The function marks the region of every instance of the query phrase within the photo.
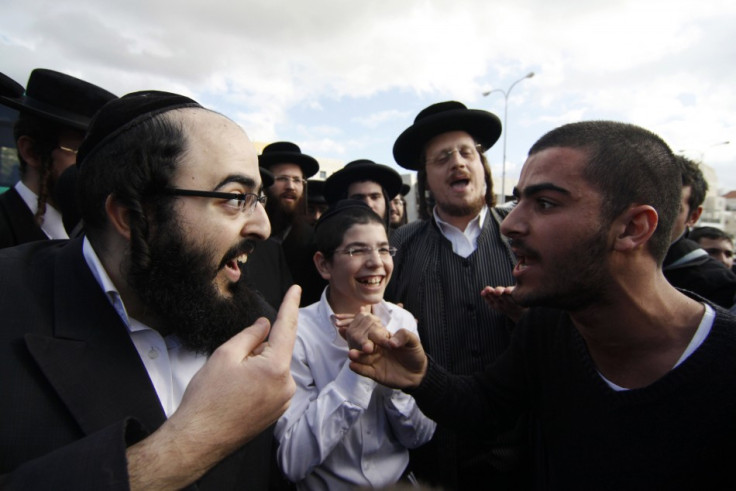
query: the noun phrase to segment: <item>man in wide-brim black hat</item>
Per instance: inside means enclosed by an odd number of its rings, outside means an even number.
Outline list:
[[[390,204],[389,217],[390,227],[393,229],[397,228],[408,223],[408,217],[406,211],[406,196],[411,190],[411,186],[405,183],[401,187],[400,192],[391,200]]]
[[[267,207],[272,224],[274,236],[284,238],[288,234],[291,220],[304,212],[306,179],[317,173],[319,169],[319,165],[316,159],[301,152],[300,147],[292,142],[280,141],[265,146],[259,158],[259,165],[269,170],[274,176],[274,183],[267,188],[269,200]],[[282,215],[286,221],[282,223]]]
[[[380,216],[385,219],[388,228],[388,214],[391,198],[400,192],[402,179],[398,172],[387,166],[379,164],[367,159],[360,159],[348,163],[340,170],[329,176],[325,183],[325,198],[330,205],[337,203],[340,199],[357,199],[365,202]]]
[[[280,141],[265,146],[259,158],[259,165],[269,170],[274,176],[274,183],[265,189],[268,199],[266,208],[272,229],[271,240],[278,243],[282,247],[292,280],[302,287],[302,307],[318,301],[326,283],[319,274],[314,266],[312,257],[316,251],[313,228],[306,221],[306,179],[316,174],[319,170],[319,165],[316,159],[302,152],[299,146],[292,142]],[[256,257],[260,254],[256,249]]]
[[[14,127],[14,134],[20,166],[21,180],[0,197],[0,247],[7,247],[34,240],[59,239],[68,237],[55,195],[57,181],[64,171],[75,163],[77,151],[93,116],[105,103],[116,98],[114,94],[88,82],[49,69],[34,69],[31,74],[26,89],[5,75],[0,74],[0,103],[19,111],[19,116]]]
[[[510,325],[506,318],[486,305],[479,293],[486,285],[511,285],[514,256],[500,232],[500,222],[508,211],[495,207],[490,169],[483,153],[498,140],[502,128],[498,117],[487,111],[468,108],[460,102],[446,101],[432,105],[419,112],[412,125],[397,138],[393,150],[397,163],[405,168],[418,171],[417,184],[422,219],[395,230],[391,237],[392,244],[398,248],[393,277],[387,291],[387,298],[401,303],[419,319],[419,334],[426,351],[455,373],[470,374],[493,362],[509,344]],[[513,454],[502,445],[484,445],[467,438],[460,437],[440,426],[431,441],[412,457],[412,469],[420,480],[449,489],[472,489],[480,482],[493,483],[495,472],[489,461],[507,465],[502,456]],[[489,452],[496,452],[492,458],[484,459]]]
[[[307,181],[307,205],[306,220],[310,225],[314,225],[327,210],[328,206],[324,193],[324,187],[325,181],[314,179]]]

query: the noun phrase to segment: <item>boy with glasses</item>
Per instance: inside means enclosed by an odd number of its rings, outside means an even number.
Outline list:
[[[419,411],[412,397],[399,391],[389,389],[349,370],[348,345],[337,329],[349,326],[355,329],[368,329],[372,326],[383,326],[391,333],[404,328],[416,334],[416,322],[409,312],[383,300],[383,294],[393,269],[392,257],[396,251],[389,243],[383,221],[363,201],[343,200],[321,217],[316,227],[318,249],[313,260],[320,273],[329,283],[318,303],[300,309],[296,342],[291,367],[298,388],[289,408],[276,425],[279,464],[288,478],[297,483],[298,489],[344,489],[351,487],[379,488],[397,482],[405,473],[409,460],[408,449],[430,440],[436,425]]]

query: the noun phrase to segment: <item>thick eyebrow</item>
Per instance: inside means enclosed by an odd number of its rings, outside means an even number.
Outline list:
[[[252,189],[256,187],[256,183],[255,180],[249,177],[237,174],[233,174],[226,177],[217,184],[214,189],[215,191],[221,188],[230,183],[237,183],[242,185],[248,189]],[[259,193],[262,189],[262,185],[259,191]]]
[[[344,247],[345,249],[353,247],[371,247],[368,243],[362,242],[351,242],[353,243],[346,244]],[[383,241],[376,244],[377,247],[381,247],[390,245],[388,241]]]
[[[529,197],[541,192],[546,191],[551,191],[563,194],[569,196],[571,195],[570,191],[564,188],[558,186],[551,183],[541,183],[537,184],[528,186],[521,191],[520,191],[518,187],[514,187],[513,191],[513,195],[517,200],[522,196]]]

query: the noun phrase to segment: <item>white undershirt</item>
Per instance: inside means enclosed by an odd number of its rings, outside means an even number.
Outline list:
[[[681,364],[694,352],[699,348],[707,337],[711,330],[715,319],[715,311],[709,305],[704,303],[705,308],[705,312],[701,321],[697,329],[690,342],[681,356],[672,368],[673,370]],[[599,372],[599,374],[604,381],[615,391],[625,391],[630,389],[620,386],[610,381]]]
[[[128,316],[127,312],[117,289],[108,275],[90,243],[85,236],[83,246],[83,255],[93,275],[127,328],[132,341],[145,367],[167,417],[171,415],[178,408],[185,390],[194,375],[205,363],[208,358],[204,355],[195,353],[183,347],[178,337],[174,335],[162,337],[159,332]]]
[[[47,202],[46,208],[40,228],[46,234],[49,239],[68,239],[69,237],[64,227],[61,213]],[[14,187],[30,210],[32,215],[35,215],[38,209],[38,196],[20,180]]]
[[[433,210],[433,214],[441,234],[451,242],[454,253],[464,258],[470,256],[477,248],[477,240],[482,231],[482,226],[488,213],[488,207],[484,206],[476,217],[471,220],[463,231],[440,218],[437,209],[436,205]]]

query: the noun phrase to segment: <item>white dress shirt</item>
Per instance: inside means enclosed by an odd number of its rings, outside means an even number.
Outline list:
[[[443,236],[451,242],[454,253],[464,258],[470,256],[477,248],[477,240],[482,231],[482,226],[488,213],[488,207],[484,205],[480,212],[475,218],[471,220],[463,231],[440,218],[437,210],[437,206],[434,207],[433,212],[434,218],[440,232]]]
[[[106,272],[88,239],[85,236],[83,244],[83,255],[93,275],[126,326],[130,336],[151,380],[167,418],[178,408],[185,390],[194,375],[205,363],[208,358],[204,355],[195,353],[183,347],[178,337],[174,335],[163,336],[157,331],[128,316],[120,294]]]
[[[49,239],[69,239],[68,235],[64,227],[61,213],[48,203],[46,203],[46,208],[40,228],[46,234]],[[20,180],[14,187],[34,216],[38,209],[38,196]]]
[[[428,441],[434,433],[436,424],[421,413],[412,397],[398,390],[390,389],[355,373],[349,367],[347,343],[338,333],[331,321],[333,312],[326,299],[326,288],[320,301],[300,310],[291,367],[297,389],[288,409],[276,424],[275,435],[279,442],[277,455],[280,466],[288,478],[297,483],[297,488],[307,490],[330,490],[353,489],[357,486],[381,487],[397,482],[409,462],[408,448],[414,448]],[[416,322],[411,314],[395,305],[383,301],[373,307],[374,313],[391,333],[403,328],[417,334]]]

